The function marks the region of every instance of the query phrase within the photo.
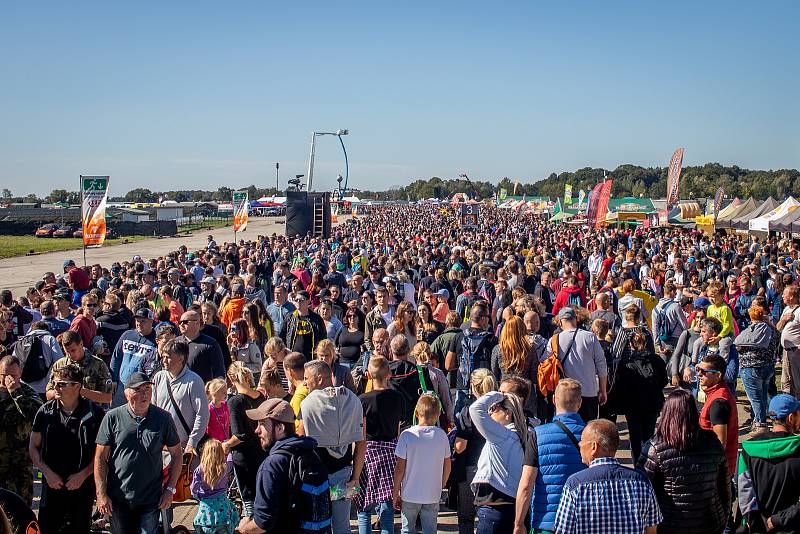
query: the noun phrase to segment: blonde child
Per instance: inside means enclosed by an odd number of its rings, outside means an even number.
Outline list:
[[[208,406],[210,415],[206,433],[212,438],[222,442],[226,441],[230,436],[230,412],[226,402],[227,390],[227,385],[224,379],[220,378],[216,378],[206,383],[205,390],[209,404]]]
[[[194,498],[198,500],[198,510],[193,522],[197,534],[233,534],[240,520],[237,509],[227,496],[230,466],[227,462],[221,442],[215,439],[209,439],[203,446],[199,465],[194,471],[190,489]]]
[[[416,521],[420,519],[423,534],[435,534],[437,530],[437,519],[441,492],[449,477],[451,466],[449,441],[445,432],[437,426],[440,413],[440,405],[437,397],[430,394],[423,394],[416,403],[415,412],[418,423],[402,432],[398,440],[395,452],[397,459],[394,473],[393,500],[394,507],[401,510],[402,530],[404,534],[416,532]]]

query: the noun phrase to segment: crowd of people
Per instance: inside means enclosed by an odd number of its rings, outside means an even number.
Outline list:
[[[8,528],[36,524],[43,534],[110,530],[116,534],[157,532],[160,523],[172,524],[173,503],[193,498],[199,503],[193,526],[198,533],[351,532],[351,517],[357,520],[359,534],[392,533],[398,512],[403,532],[435,533],[441,508],[455,510],[460,533],[643,533],[800,532],[800,245],[787,238],[714,234],[676,228],[589,228],[548,222],[545,217],[482,206],[479,229],[460,228],[454,210],[441,205],[380,206],[335,228],[332,238],[266,236],[223,244],[209,236],[204,248],[81,268],[68,259],[60,273],[48,272],[22,296],[0,291],[0,504]],[[621,428],[628,431],[631,467],[619,458]],[[749,421],[740,421],[736,389],[742,387]],[[34,479],[43,482],[34,516]]]

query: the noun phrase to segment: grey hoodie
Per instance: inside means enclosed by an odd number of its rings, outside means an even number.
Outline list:
[[[327,448],[333,458],[342,458],[351,444],[364,439],[363,417],[363,407],[357,395],[344,386],[337,386],[312,391],[301,403],[300,411],[306,435],[316,440],[319,447]]]

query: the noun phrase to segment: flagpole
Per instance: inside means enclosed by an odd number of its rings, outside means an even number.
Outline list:
[[[84,196],[82,179],[82,175],[79,175],[79,187],[81,204],[80,209],[80,214],[82,234],[83,254],[83,263],[85,268],[87,264],[86,257],[86,247],[85,238],[83,234],[84,229],[83,212]]]

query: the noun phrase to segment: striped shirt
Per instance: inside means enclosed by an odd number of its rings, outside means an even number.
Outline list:
[[[593,460],[587,469],[570,476],[565,485],[555,519],[555,530],[560,533],[605,534],[612,532],[616,534],[641,534],[647,527],[656,525],[663,520],[651,483],[643,473],[622,466],[616,459],[606,457]]]

